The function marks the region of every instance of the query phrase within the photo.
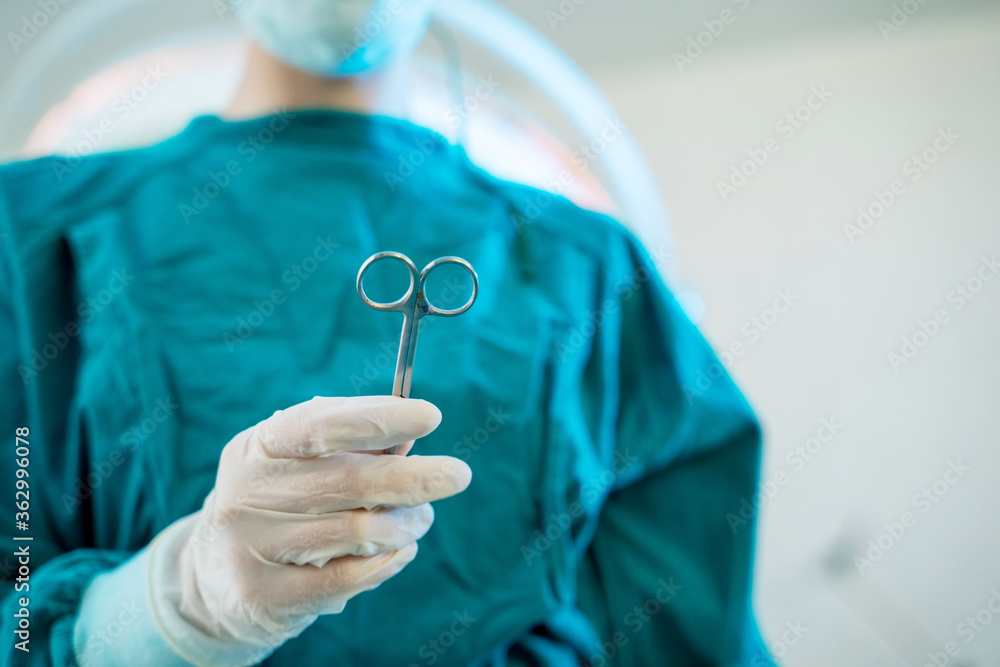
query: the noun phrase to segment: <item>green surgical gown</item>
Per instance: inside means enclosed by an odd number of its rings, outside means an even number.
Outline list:
[[[315,397],[391,393],[401,317],[368,309],[354,291],[361,262],[377,251],[402,251],[420,267],[439,256],[456,255],[471,261],[481,278],[478,302],[461,317],[424,319],[410,394],[438,405],[444,421],[413,453],[457,456],[470,464],[475,478],[465,494],[436,503],[436,520],[413,563],[387,583],[350,601],[342,614],[325,616],[266,660],[268,666],[365,665],[396,667],[443,665],[768,665],[749,607],[754,525],[740,505],[755,494],[761,434],[750,408],[657,275],[657,259],[614,221],[537,190],[501,181],[471,164],[463,150],[428,130],[387,118],[313,109],[238,122],[200,116],[176,137],[149,148],[83,158],[46,158],[0,167],[0,435],[3,439],[0,564],[5,580],[0,657],[2,664],[73,665],[73,628],[82,595],[93,576],[122,564],[170,523],[198,509],[213,483],[220,451],[235,434],[279,410]],[[15,432],[17,427],[30,428],[30,521],[27,532],[14,528]],[[29,593],[12,591],[20,568],[12,535],[31,535]],[[16,649],[14,609],[23,595],[30,596],[30,654]],[[406,277],[388,271],[365,281],[382,298],[400,296]],[[428,290],[453,308],[469,288],[459,274]]]

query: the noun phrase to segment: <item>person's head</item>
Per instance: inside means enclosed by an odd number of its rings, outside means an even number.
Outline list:
[[[378,71],[398,56],[412,52],[425,34],[434,0],[240,0],[235,5],[236,13],[250,38],[275,58],[290,66],[322,77],[335,78],[350,77]]]

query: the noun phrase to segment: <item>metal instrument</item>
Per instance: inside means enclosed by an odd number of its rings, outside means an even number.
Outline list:
[[[393,389],[393,395],[405,398],[409,397],[420,320],[427,316],[453,317],[466,312],[474,303],[478,295],[479,286],[477,273],[469,262],[459,257],[443,257],[430,262],[422,271],[418,271],[414,263],[406,256],[397,252],[382,252],[374,255],[362,264],[357,277],[357,290],[360,298],[368,307],[381,311],[401,312],[404,316]],[[472,295],[464,305],[455,309],[445,309],[435,306],[426,296],[426,281],[432,270],[447,264],[455,264],[465,269],[472,279]],[[401,262],[409,271],[410,285],[405,294],[396,301],[388,303],[376,302],[368,297],[363,286],[363,280],[366,273],[376,262],[391,259]],[[396,454],[397,446],[386,451],[391,454]]]

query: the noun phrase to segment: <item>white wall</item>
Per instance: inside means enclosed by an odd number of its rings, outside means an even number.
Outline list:
[[[1000,400],[1000,275],[961,309],[947,299],[955,285],[974,276],[983,256],[1000,258],[1000,12],[984,12],[970,16],[911,23],[885,41],[874,24],[766,47],[712,49],[682,73],[669,62],[598,78],[646,150],[671,209],[682,276],[700,290],[709,305],[703,330],[718,350],[741,341],[747,350],[730,368],[766,425],[765,480],[784,470],[789,478],[760,514],[757,608],[770,642],[780,641],[786,622],[801,621],[808,630],[782,661],[791,667],[924,665],[926,654],[955,639],[961,654],[950,664],[995,665],[1000,657],[1000,615],[968,644],[955,625],[982,608],[1000,584],[1000,540],[997,529]],[[907,190],[874,226],[850,243],[843,227],[896,178]],[[716,184],[770,136],[781,146],[742,188],[723,202]],[[881,560],[859,576],[852,560],[907,510],[917,521]],[[886,357],[940,308],[950,320],[918,355],[895,372]],[[901,169],[910,156],[933,144],[938,128],[950,128],[961,137],[916,183]],[[777,121],[806,101],[813,86],[824,86],[834,95],[788,140],[774,127]],[[790,289],[799,300],[754,343],[740,329],[772,304],[778,289]],[[926,515],[911,497],[942,476],[951,460],[971,468]],[[799,470],[784,458],[832,416],[843,429]]]

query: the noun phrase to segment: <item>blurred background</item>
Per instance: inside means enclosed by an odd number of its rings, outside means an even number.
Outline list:
[[[506,56],[478,43],[456,12],[421,49],[428,65],[414,78],[412,118],[468,145],[471,155],[493,171],[552,190],[565,173],[564,193],[586,206],[613,212],[637,230],[656,254],[671,257],[666,271],[679,297],[754,405],[766,429],[761,496],[732,509],[731,524],[756,515],[759,525],[755,607],[768,644],[781,665],[796,666],[1000,665],[1000,446],[1000,122],[1000,2],[980,0],[711,1],[509,0],[499,3],[531,28],[504,34]],[[57,152],[73,156],[155,142],[180,130],[193,115],[220,109],[236,80],[239,48],[230,10],[222,0],[5,0],[0,6],[0,160]],[[577,71],[553,52],[526,69],[515,63],[553,44],[580,67]],[[596,142],[608,123],[627,128],[619,141]]]

